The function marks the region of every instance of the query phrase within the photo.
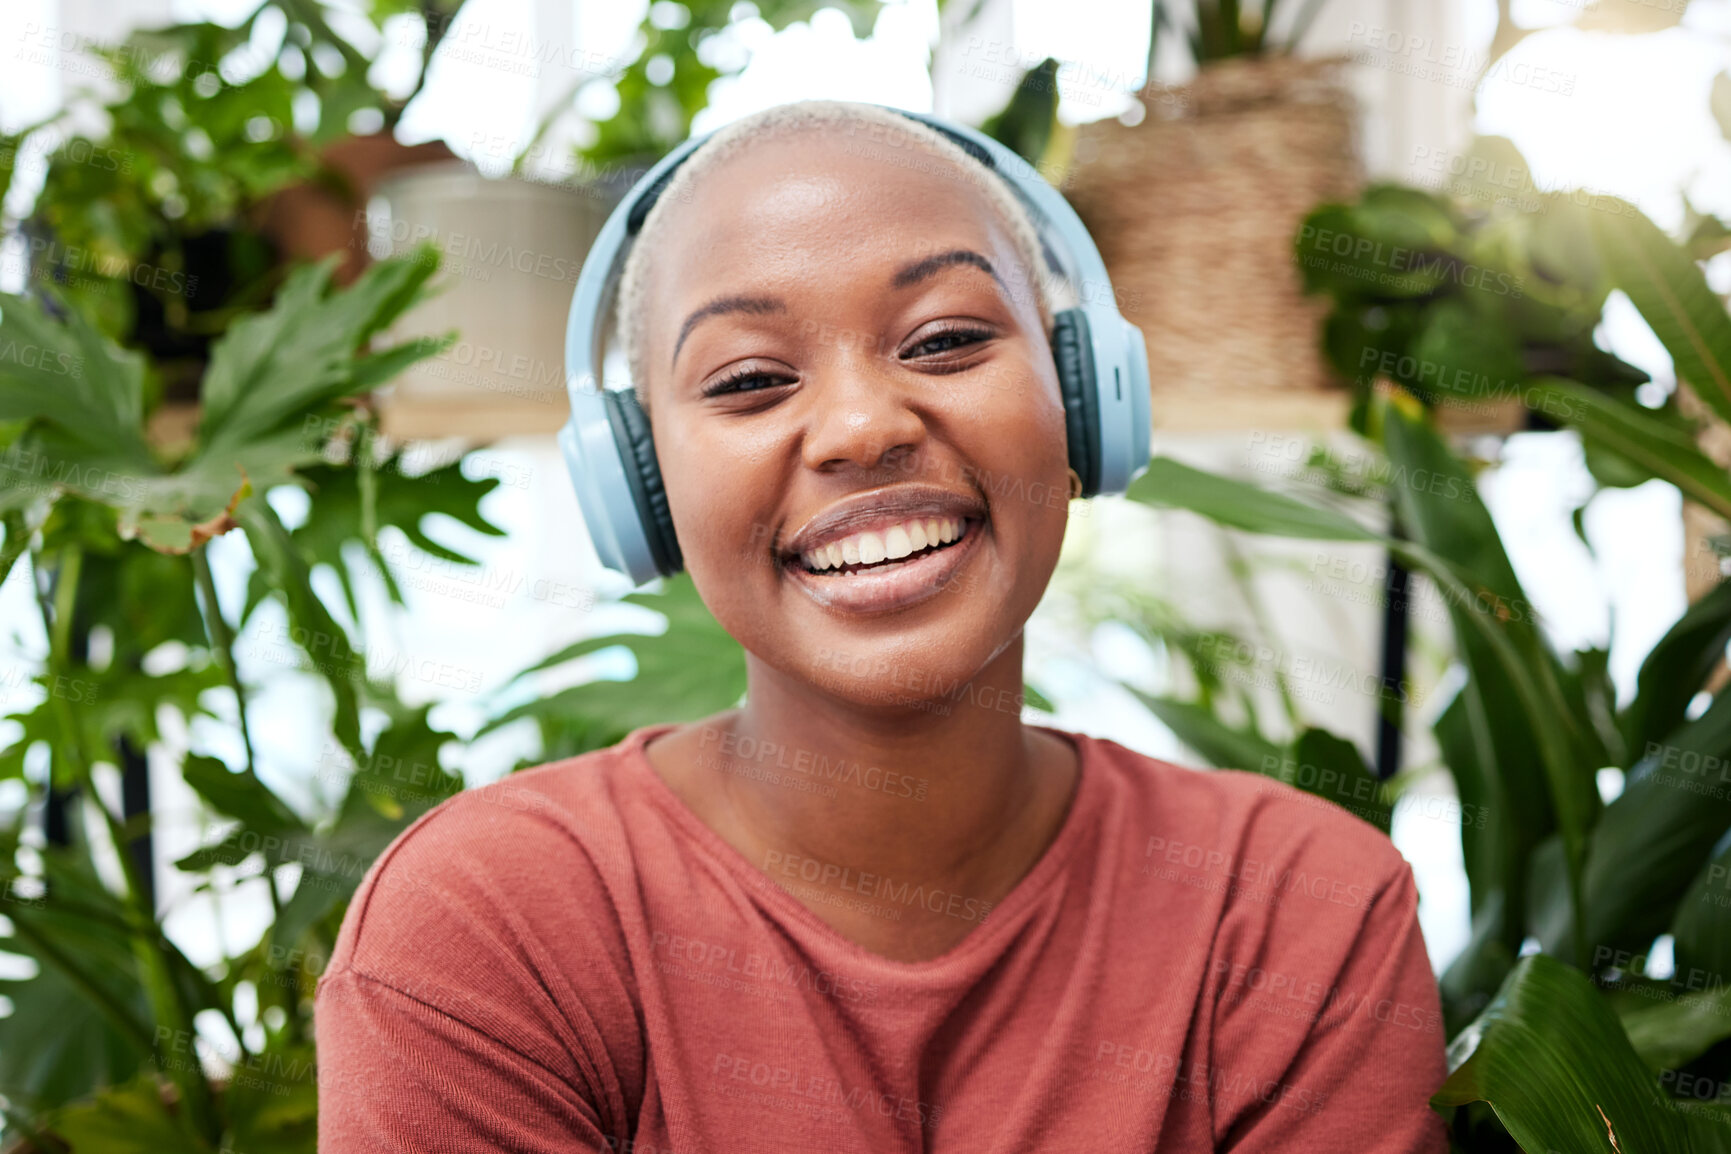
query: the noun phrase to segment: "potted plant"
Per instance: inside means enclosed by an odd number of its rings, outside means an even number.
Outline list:
[[[448,352],[407,372],[382,400],[383,429],[400,437],[460,436],[475,439],[555,432],[568,416],[563,350],[570,299],[587,250],[617,200],[656,160],[689,135],[693,119],[708,103],[711,85],[743,69],[747,56],[717,51],[724,32],[748,13],[729,0],[651,6],[628,49],[614,60],[576,53],[570,90],[556,96],[529,140],[489,139],[473,142],[477,160],[423,166],[399,172],[378,185],[377,211],[366,221],[364,242],[379,252],[400,252],[430,242],[444,254],[443,292],[397,327],[398,337],[438,332],[459,324],[464,335]],[[761,0],[749,13],[778,30],[810,16],[816,7],[807,0]],[[576,100],[588,89],[607,90],[617,99],[616,111],[602,120],[574,125]],[[856,35],[867,36],[882,0],[849,0],[842,4]],[[507,166],[503,177],[483,170]]]
[[[1154,0],[1147,79],[1129,118],[1101,120],[1078,129],[1063,189],[1098,241],[1125,314],[1147,337],[1157,417],[1164,427],[1264,427],[1337,422],[1344,405],[1325,365],[1311,350],[1319,308],[1304,298],[1285,251],[1295,225],[1314,204],[1351,196],[1363,179],[1356,139],[1356,108],[1338,59],[1305,59],[1293,54],[1321,5],[1250,5],[1204,0],[1182,7]],[[1155,66],[1160,47],[1177,38],[1197,72],[1182,88],[1157,83]]]

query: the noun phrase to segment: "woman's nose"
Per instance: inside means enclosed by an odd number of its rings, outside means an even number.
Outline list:
[[[808,392],[815,415],[802,449],[805,466],[822,471],[850,465],[863,469],[875,469],[923,442],[926,434],[926,421],[914,408],[913,399],[888,367],[875,363],[872,357],[845,357],[818,366],[808,379]]]

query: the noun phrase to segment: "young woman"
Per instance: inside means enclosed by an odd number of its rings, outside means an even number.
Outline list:
[[[1439,1000],[1418,925],[1411,869],[1381,833],[1343,810],[1258,774],[1181,769],[1100,739],[1023,722],[1023,629],[1055,569],[1074,484],[1051,342],[1054,304],[1031,219],[1001,179],[943,135],[886,109],[825,102],[775,108],[717,132],[677,169],[645,219],[625,269],[619,319],[685,565],[712,614],[747,650],[747,704],[691,724],[642,727],[611,748],[528,771],[449,800],[407,830],[376,864],[354,900],[317,999],[321,1151],[860,1152],[1193,1151],[1433,1154],[1447,1145],[1427,1098],[1445,1076]]]

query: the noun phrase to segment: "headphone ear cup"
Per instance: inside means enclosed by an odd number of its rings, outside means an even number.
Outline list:
[[[1100,492],[1100,416],[1092,342],[1087,315],[1079,307],[1057,313],[1050,343],[1054,357],[1065,413],[1069,463],[1082,479],[1082,496],[1091,496]]]
[[[677,540],[655,450],[649,421],[631,389],[604,390],[603,395],[616,442],[620,447],[627,481],[658,571],[663,576],[672,576],[683,569],[683,559]]]

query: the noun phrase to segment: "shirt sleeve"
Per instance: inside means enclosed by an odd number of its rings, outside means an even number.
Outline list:
[[[351,904],[315,999],[320,1154],[561,1154],[628,1149],[634,1107],[628,1087],[640,1083],[642,1057],[627,958],[594,863],[571,831],[520,806],[504,805],[484,788],[454,797],[403,833],[371,868]]]
[[[319,1149],[322,1154],[492,1154],[503,1151],[543,1154],[619,1150],[625,1143],[605,1137],[597,1111],[581,1094],[540,1063],[448,1013],[350,968],[327,975],[320,988],[317,1022],[319,1104]]]
[[[1417,921],[1417,889],[1406,861],[1398,859],[1398,868],[1362,913],[1357,935],[1328,936],[1351,946],[1342,952],[1314,937],[1300,940],[1279,965],[1216,968],[1222,978],[1214,1037],[1216,1054],[1260,1054],[1272,1060],[1256,1069],[1247,1086],[1233,1086],[1217,1116],[1217,1151],[1227,1154],[1444,1154],[1448,1147],[1445,1123],[1428,1102],[1447,1074],[1439,991]],[[1301,912],[1312,922],[1340,916],[1341,909],[1324,905]],[[1222,1070],[1228,1083],[1236,1071]],[[1288,901],[1305,902],[1302,892]]]

